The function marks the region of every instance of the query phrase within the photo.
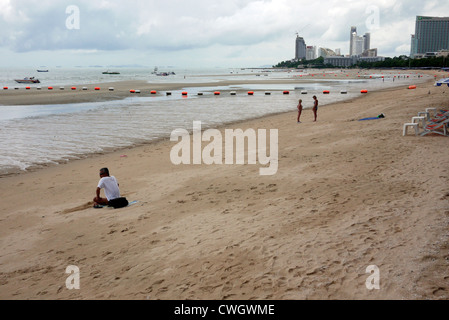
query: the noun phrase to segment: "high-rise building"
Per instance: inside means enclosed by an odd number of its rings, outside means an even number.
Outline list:
[[[440,50],[449,49],[449,17],[440,17],[416,16],[415,35],[412,35],[411,54],[411,58],[418,54],[425,54],[429,52],[437,52]]]
[[[356,27],[351,27],[350,49],[349,55],[352,56],[356,56],[363,55],[365,51],[370,50],[371,48],[371,37],[370,33],[367,33],[363,36],[358,36]]]
[[[417,54],[417,47],[416,43],[417,45],[416,39],[414,34],[412,34],[411,37],[411,51],[410,55],[412,58],[416,56]]]
[[[316,59],[316,46],[307,46],[306,49],[306,60],[312,60]]]
[[[364,43],[364,51],[369,50],[371,49],[370,45],[371,39],[371,34],[369,33],[365,33],[364,37],[363,35]]]
[[[353,51],[354,44],[353,41],[354,34],[357,35],[357,28],[354,26],[351,27],[350,38],[350,48],[349,55],[352,55]]]
[[[301,37],[300,38],[298,34],[296,40],[296,44],[295,59],[297,60],[306,59],[306,44],[304,38]]]

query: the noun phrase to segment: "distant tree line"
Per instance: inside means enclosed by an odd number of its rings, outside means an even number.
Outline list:
[[[448,58],[444,57],[433,57],[418,59],[412,59],[406,56],[402,55],[401,56],[392,58],[385,58],[385,61],[373,62],[359,62],[355,67],[362,68],[441,68],[446,67]]]
[[[373,68],[380,69],[384,68],[386,69],[393,68],[441,68],[446,67],[449,63],[449,57],[433,57],[418,59],[412,59],[402,54],[401,56],[392,58],[387,57],[384,61],[372,62],[367,62],[361,61],[349,68],[363,68],[368,69]],[[312,60],[295,60],[283,61],[272,67],[275,68],[334,68],[335,66],[328,64],[324,64],[324,58],[322,57]]]
[[[307,60],[303,59],[299,60],[291,60],[283,61],[272,67],[277,68],[302,68],[300,67],[307,68],[329,68],[333,67],[332,65],[328,64],[324,64],[324,60],[323,56],[313,60]]]

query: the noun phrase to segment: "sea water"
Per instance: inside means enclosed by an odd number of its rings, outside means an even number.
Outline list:
[[[282,112],[295,111],[298,100],[302,99],[304,108],[311,108],[313,104],[312,96],[317,95],[321,106],[359,96],[362,89],[375,90],[395,85],[408,85],[419,81],[415,78],[392,81],[393,77],[386,80],[379,77],[350,80],[323,79],[310,81],[299,79],[303,72],[260,72],[260,70],[224,69],[197,70],[179,69],[159,69],[159,72],[172,71],[176,74],[168,77],[159,77],[153,74],[151,68],[131,68],[118,70],[121,75],[102,75],[103,68],[67,69],[61,68],[37,75],[44,86],[49,85],[58,86],[133,80],[142,80],[154,83],[211,83],[223,80],[249,81],[249,84],[231,84],[227,86],[190,87],[186,89],[171,91],[172,95],[168,96],[161,92],[154,96],[140,97],[135,95],[123,100],[100,102],[69,104],[18,106],[0,105],[0,175],[10,174],[53,163],[59,163],[82,158],[95,153],[101,153],[151,142],[163,138],[168,138],[173,130],[180,128],[191,129],[193,121],[201,121],[205,129],[237,121],[245,120]],[[10,81],[11,73],[18,74],[22,71],[23,77],[28,76],[23,70],[4,70],[0,74],[0,85],[4,86],[11,85]],[[266,84],[259,80],[296,79],[295,83],[283,84]],[[323,90],[330,90],[330,94],[323,95]],[[182,95],[183,90],[189,92],[187,97]],[[215,91],[221,91],[220,96],[214,95]],[[255,91],[251,97],[246,91]]]

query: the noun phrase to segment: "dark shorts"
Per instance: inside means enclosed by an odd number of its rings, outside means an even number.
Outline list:
[[[122,208],[128,206],[129,203],[127,199],[123,197],[119,198],[117,198],[109,201],[108,205],[115,208],[115,209],[120,208]]]

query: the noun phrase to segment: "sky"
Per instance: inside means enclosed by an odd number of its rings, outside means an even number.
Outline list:
[[[66,67],[99,65],[104,66],[168,66],[188,68],[221,67],[230,68],[271,66],[281,61],[293,59],[295,55],[295,39],[297,34],[304,38],[307,45],[341,50],[342,54],[349,54],[350,27],[356,25],[358,34],[371,33],[371,48],[378,48],[378,55],[388,57],[410,54],[410,35],[414,34],[416,15],[449,16],[449,0],[380,0],[372,1],[336,0],[308,1],[298,0],[90,0],[0,0],[0,67],[43,66],[61,66]]]

